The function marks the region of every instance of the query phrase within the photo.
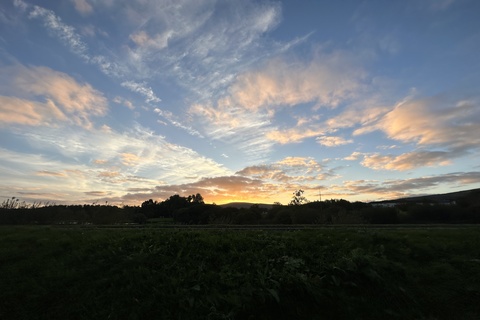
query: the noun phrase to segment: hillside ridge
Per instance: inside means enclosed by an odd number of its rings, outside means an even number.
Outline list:
[[[385,203],[408,202],[450,202],[468,196],[472,194],[478,193],[480,198],[480,188],[474,188],[476,189],[471,189],[439,194],[433,194],[423,195],[401,198],[367,202],[372,204],[377,203]],[[257,205],[260,207],[268,209],[272,208],[274,204],[257,203],[243,202],[229,202],[231,203],[222,204],[218,206],[224,207],[245,208],[249,208],[253,205]]]

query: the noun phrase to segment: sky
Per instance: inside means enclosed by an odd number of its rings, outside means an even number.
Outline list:
[[[5,0],[0,3],[0,202],[13,197],[29,202],[68,204],[97,204],[138,205],[149,199],[161,201],[175,194],[185,196],[199,192],[207,203],[221,204],[235,201],[288,204],[296,190],[301,189],[308,200],[345,199],[349,201],[371,201],[480,188],[480,2],[476,0],[310,0],[301,1],[201,0]]]

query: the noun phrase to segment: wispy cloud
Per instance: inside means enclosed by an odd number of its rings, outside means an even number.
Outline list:
[[[342,110],[337,115],[333,115],[327,119],[322,123],[322,127],[329,132],[334,132],[340,129],[351,128],[357,128],[354,133],[359,134],[360,132],[367,131],[365,128],[370,128],[372,124],[376,122],[387,113],[392,110],[391,106],[383,105],[373,99],[368,99],[365,101],[361,99],[349,105]]]
[[[121,84],[121,85],[126,88],[130,89],[133,92],[139,93],[141,95],[145,97],[145,102],[149,103],[154,102],[152,103],[157,103],[161,101],[161,99],[156,96],[151,87],[147,87],[149,86],[144,82],[140,83],[138,83],[134,81],[126,81]]]
[[[141,192],[131,192],[120,199],[125,202],[132,202],[137,203],[146,199],[165,199],[174,194],[185,195],[200,192],[208,204],[212,202],[221,204],[236,201],[245,201],[253,203],[269,203],[280,202],[286,199],[290,199],[293,191],[300,187],[307,190],[307,196],[313,200],[318,194],[318,186],[301,184],[296,181],[292,183],[281,183],[277,182],[273,183],[271,181],[237,175],[199,179],[195,182],[178,185],[170,185],[158,186],[153,190],[138,190]]]
[[[87,0],[72,0],[75,8],[80,14],[85,15],[89,14],[93,12],[93,8],[89,3]]]
[[[171,184],[180,184],[199,180],[203,177],[225,176],[231,174],[231,171],[212,160],[201,155],[190,149],[170,143],[164,138],[144,128],[139,126],[127,132],[121,133],[112,130],[87,130],[41,127],[33,129],[14,130],[15,135],[31,144],[38,156],[2,150],[2,161],[0,161],[0,168],[4,168],[6,172],[12,172],[12,176],[4,175],[4,184],[21,187],[50,189],[61,188],[65,194],[55,200],[61,201],[76,199],[86,201],[85,192],[93,190],[105,190],[112,193],[112,198],[123,196],[126,189],[136,188],[140,185],[151,189],[163,181],[167,181]],[[47,154],[56,153],[57,162],[49,160]],[[47,179],[63,179],[53,184]],[[19,176],[16,171],[25,173]]]
[[[350,140],[347,140],[341,137],[335,136],[321,136],[316,138],[316,141],[320,144],[324,146],[330,147],[334,147],[343,145],[353,143],[353,140],[349,139]]]
[[[163,110],[159,108],[155,108],[153,111],[166,120],[172,125],[176,127],[180,128],[184,130],[188,133],[193,136],[196,136],[200,138],[204,138],[204,136],[198,131],[190,126],[184,124],[177,119],[179,118],[175,116],[172,112]],[[159,123],[166,125],[167,124],[163,121],[158,119]]]
[[[348,156],[344,158],[344,160],[353,161],[355,161],[361,158],[362,157],[362,153],[357,151],[354,152]]]
[[[318,124],[315,124],[307,126],[297,126],[289,129],[273,130],[267,133],[266,136],[271,141],[282,144],[298,143],[302,141],[307,138],[316,137],[322,135],[326,133],[325,129]]]
[[[78,195],[75,188],[80,189],[85,182],[85,176],[81,165],[75,167],[61,162],[39,153],[25,153],[12,151],[4,148],[0,148],[2,155],[0,162],[0,170],[2,173],[2,182],[0,182],[0,194],[5,195],[21,197],[24,201],[54,201],[58,202],[76,199]]]
[[[245,71],[247,66],[275,52],[279,52],[292,44],[280,44],[273,42],[260,44],[261,36],[274,28],[280,21],[281,5],[273,3],[244,2],[240,5],[235,2],[228,2],[223,6],[217,6],[214,1],[181,1],[175,4],[159,1],[126,2],[121,6],[105,3],[94,3],[83,0],[75,0],[74,4],[81,13],[93,13],[93,5],[100,7],[108,6],[110,10],[117,10],[120,20],[137,26],[125,36],[132,41],[122,48],[129,52],[127,57],[91,53],[87,45],[75,28],[64,23],[53,11],[38,6],[24,5],[29,11],[29,17],[42,20],[45,27],[63,42],[74,53],[90,64],[95,65],[105,74],[121,81],[122,86],[144,97],[145,101],[153,107],[161,101],[147,81],[157,78],[175,82],[192,92],[196,99],[206,99],[221,94],[234,80],[237,74]],[[168,117],[168,121],[175,126],[184,129],[191,135],[204,136],[199,131],[173,117]],[[272,143],[257,137],[252,144],[268,148]],[[129,79],[128,75],[133,75],[141,81]],[[265,150],[253,151],[258,155]],[[297,38],[292,43],[298,43]]]
[[[205,104],[193,104],[189,111],[196,116],[201,116],[200,120],[208,136],[215,139],[221,139],[230,143],[235,139],[242,138],[242,142],[249,151],[248,144],[261,146],[260,153],[268,154],[274,144],[279,143],[283,144],[299,142],[306,138],[320,136],[326,133],[324,127],[318,122],[303,122],[295,127],[288,129],[281,129],[272,124],[276,113],[284,107],[295,107],[309,102],[314,110],[321,107],[334,108],[340,103],[347,101],[355,96],[362,85],[362,80],[364,73],[360,67],[356,67],[353,58],[342,52],[327,54],[316,52],[314,57],[307,63],[294,59],[287,62],[287,57],[271,59],[263,68],[248,71],[238,75],[223,97]]]
[[[304,182],[316,180],[324,180],[326,175],[322,165],[312,158],[296,157],[288,157],[274,163],[267,165],[261,165],[249,166],[237,172],[236,174],[249,177],[270,181],[285,182],[283,183],[303,181]]]
[[[261,36],[275,27],[280,20],[281,5],[274,3],[259,3],[251,1],[244,1],[240,4],[234,1],[226,1],[220,5],[215,1],[179,1],[174,5],[165,1],[142,1],[141,4],[136,1],[126,3],[121,13],[139,27],[128,35],[131,42],[128,58],[129,65],[146,78],[157,76],[160,71],[147,67],[151,65],[162,65],[162,71],[173,77],[179,84],[203,97],[207,96],[214,90],[225,87],[245,65],[257,60],[270,50],[262,48],[259,42]]]
[[[269,184],[257,179],[252,179],[247,177],[237,176],[220,176],[222,177],[204,178],[195,182],[177,185],[169,185],[159,186],[146,192],[132,192],[122,197],[122,201],[137,203],[149,198],[158,199],[165,199],[174,194],[186,195],[194,193],[201,193],[207,202],[224,203],[234,201],[252,201],[265,202],[270,197],[275,197],[276,191],[278,197],[278,188],[273,185]],[[254,197],[256,193],[259,197]]]
[[[259,113],[252,113],[229,103],[229,101],[221,100],[215,106],[195,104],[190,108],[189,113],[197,120],[197,124],[201,127],[207,137],[232,145],[236,146],[237,150],[241,151],[247,162],[259,161],[266,159],[274,144],[266,136],[271,129],[271,123],[268,115]]]
[[[116,104],[121,104],[130,109],[130,110],[134,110],[135,108],[135,107],[132,102],[126,99],[119,96],[115,96],[117,97],[114,97],[113,102],[118,103]]]
[[[474,100],[466,100],[454,101],[440,97],[435,97],[420,99],[410,99],[400,103],[373,125],[365,127],[356,131],[355,134],[360,134],[376,130],[382,130],[392,139],[404,142],[413,142],[423,146],[441,146],[451,148],[475,148],[479,145],[480,141],[475,132],[479,130],[480,116],[480,110],[478,101]]]
[[[451,5],[455,3],[455,0],[428,0],[427,3],[429,9],[433,11],[442,11],[448,9]]]
[[[13,2],[14,6],[20,9],[21,10],[25,10],[29,7],[28,6],[24,1],[20,0],[14,0]]]
[[[70,51],[78,56],[85,62],[97,66],[99,70],[108,76],[116,78],[123,78],[128,72],[120,64],[100,54],[95,55],[90,53],[88,46],[74,27],[65,23],[52,11],[36,5],[32,6],[23,2],[23,10],[28,10],[28,17],[31,19],[38,19],[42,21],[45,28],[64,43]]]
[[[355,136],[377,130],[383,131],[390,139],[406,143],[411,143],[418,146],[418,150],[395,156],[374,154],[366,156],[362,163],[367,166],[376,169],[380,168],[398,170],[406,170],[424,166],[445,165],[457,158],[465,156],[470,153],[476,154],[480,148],[480,139],[476,133],[480,130],[480,108],[477,100],[464,100],[454,101],[440,97],[430,97],[432,98],[415,99],[411,98],[399,103],[389,112],[375,121],[355,131]]]
[[[103,197],[111,195],[111,193],[110,192],[100,191],[89,191],[84,193],[87,194],[85,195],[96,197]]]
[[[190,149],[170,143],[164,137],[157,135],[152,131],[137,125],[136,127],[123,133],[117,132],[113,130],[109,131],[99,130],[91,131],[67,130],[63,129],[63,134],[59,136],[57,128],[46,128],[32,132],[18,133],[37,145],[41,149],[54,150],[71,161],[80,158],[91,158],[96,172],[118,172],[122,178],[132,175],[141,176],[163,180],[167,180],[180,182],[191,179],[186,177],[194,177],[223,175],[231,171],[208,158],[202,156]]]
[[[469,187],[467,185],[474,185],[480,183],[480,172],[474,171],[472,172],[457,172],[435,175],[423,176],[407,179],[395,179],[383,181],[377,180],[351,180],[345,181],[340,185],[333,185],[324,188],[323,192],[325,196],[334,198],[359,197],[360,199],[373,201],[385,199],[392,199],[429,194],[437,187],[443,187],[448,186],[462,190]]]
[[[173,36],[173,31],[171,30],[157,35],[152,39],[143,29],[137,32],[130,35],[130,39],[139,47],[149,50],[157,50],[162,49],[167,47],[169,38]]]
[[[35,5],[29,13],[29,18],[37,18],[42,19],[45,26],[56,36],[60,38],[70,49],[74,53],[86,61],[90,61],[90,57],[88,54],[88,50],[87,46],[78,34],[75,29],[75,28],[64,23],[62,21],[59,17],[57,17],[53,11]],[[27,4],[23,7],[26,8]]]
[[[442,151],[414,151],[398,155],[381,155],[377,153],[373,154],[365,154],[361,164],[366,167],[377,170],[397,170],[402,171],[409,170],[421,167],[436,166],[445,166],[451,164],[451,159],[459,155],[452,155],[448,152]]]
[[[66,74],[44,67],[26,67],[19,65],[1,68],[0,82],[1,86],[0,91],[0,123],[9,124],[42,125],[56,126],[62,123],[72,124],[88,128],[93,127],[92,118],[105,115],[108,107],[107,102],[103,95],[88,84],[82,84]]]
[[[354,128],[361,128],[368,127],[388,112],[391,108],[379,106],[376,104],[371,105],[372,101],[365,101],[362,99],[354,99],[353,101],[349,101],[343,106],[334,110],[339,113],[336,114],[331,110],[328,117],[324,117],[319,109],[316,114],[311,109],[308,113],[308,116],[297,118],[296,124],[291,127],[276,128],[267,133],[267,138],[275,142],[282,144],[299,143],[309,138],[317,138],[317,142],[333,142],[333,138],[327,138],[331,134],[336,133],[340,130]],[[345,141],[351,143],[353,139],[347,139],[343,138]],[[361,94],[366,95],[363,91]]]
[[[141,159],[138,155],[130,153],[121,153],[120,155],[122,163],[125,166],[134,166],[138,165],[141,161]]]
[[[273,59],[262,70],[254,70],[240,75],[230,89],[232,100],[241,107],[251,110],[256,110],[260,108],[275,109],[284,106],[294,106],[302,103],[313,102],[316,108],[324,107],[333,108],[342,102],[354,96],[361,85],[361,80],[365,75],[363,70],[355,65],[353,57],[344,52],[337,51],[331,54],[317,52],[310,62],[305,62],[293,59]]]
[[[33,6],[23,3],[25,9],[30,8],[29,17],[40,19],[43,21],[45,27],[57,37],[75,54],[87,63],[97,66],[99,70],[108,76],[121,81],[121,85],[129,90],[142,96],[150,106],[154,107],[162,101],[156,94],[150,85],[145,81],[138,81],[129,79],[129,75],[135,74],[122,65],[124,61],[120,58],[110,57],[100,54],[92,54],[87,45],[82,39],[81,35],[73,27],[62,22],[61,18],[56,15],[53,11],[37,6]],[[134,41],[137,45],[141,45],[142,48],[152,46],[152,39],[148,38],[147,34],[139,33],[132,35]],[[169,116],[168,120],[175,126],[185,130],[190,134],[203,137],[198,131]],[[81,6],[84,10],[89,3],[84,0],[80,1],[76,0],[75,6]],[[142,53],[138,52],[139,59],[145,59]],[[147,69],[151,69],[150,65]]]
[[[39,176],[43,176],[60,177],[66,177],[66,174],[63,172],[58,172],[45,170],[41,170],[36,172],[35,175]]]

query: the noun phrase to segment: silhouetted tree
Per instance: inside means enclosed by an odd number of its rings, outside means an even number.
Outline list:
[[[204,204],[204,200],[200,193],[196,193],[198,194],[193,194],[188,196],[187,199],[187,200],[189,203],[200,204]]]
[[[141,205],[141,213],[147,218],[151,218],[158,217],[159,215],[159,208],[160,210],[159,204],[151,199],[144,201]]]
[[[304,191],[305,190],[298,189],[300,190],[296,190],[293,194],[292,200],[290,201],[289,205],[301,205],[309,202],[308,201],[303,195]]]

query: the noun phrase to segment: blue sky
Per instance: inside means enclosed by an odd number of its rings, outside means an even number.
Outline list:
[[[241,201],[288,204],[294,190],[303,189],[308,200],[337,198],[366,201],[480,188],[480,2],[473,0],[340,1],[100,0],[40,1],[14,0],[0,3],[0,199],[16,197],[29,202],[139,204],[148,199],[162,200],[174,194],[201,193],[208,204]]]

